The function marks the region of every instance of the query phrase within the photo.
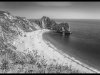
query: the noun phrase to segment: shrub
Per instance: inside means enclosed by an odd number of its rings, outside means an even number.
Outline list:
[[[1,63],[2,63],[0,67],[1,70],[3,70],[7,71],[9,68],[9,61],[5,59],[2,59]]]

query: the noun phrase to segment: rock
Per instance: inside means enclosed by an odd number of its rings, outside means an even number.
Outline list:
[[[53,30],[57,32],[63,32],[63,35],[67,33],[70,34],[70,28],[68,23],[62,23],[58,24],[53,20],[48,17],[44,16],[43,16],[40,21],[41,21],[42,28]]]
[[[59,25],[61,28],[61,32],[70,33],[70,28],[68,23],[60,23]]]
[[[43,16],[41,19],[43,29],[44,28],[50,29],[51,23],[51,21],[49,17]]]
[[[8,29],[6,28],[8,26],[9,28],[9,24],[11,27],[11,25],[19,27],[19,29],[20,29],[25,32],[30,32],[37,29],[48,29],[53,30],[57,32],[70,33],[70,28],[68,23],[62,23],[58,24],[53,20],[46,16],[44,16],[40,19],[29,19],[31,20],[24,18],[26,17],[15,16],[11,15],[8,11],[0,11],[0,22],[2,23],[6,23],[6,27],[5,28]]]

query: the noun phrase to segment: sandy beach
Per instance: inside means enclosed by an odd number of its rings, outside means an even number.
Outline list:
[[[24,34],[27,36],[25,37],[20,37],[16,40],[13,42],[13,44],[16,48],[17,46],[17,50],[20,51],[27,53],[28,51],[33,52],[31,51],[35,50],[39,53],[38,54],[42,60],[41,56],[42,57],[44,57],[44,59],[48,62],[46,62],[48,65],[52,63],[55,64],[64,65],[62,66],[67,66],[73,70],[78,70],[80,74],[81,73],[100,73],[99,71],[84,64],[77,60],[75,60],[75,58],[68,56],[70,55],[65,54],[62,52],[61,52],[48,41],[45,41],[42,36],[42,34],[50,30],[42,29],[44,30],[37,30],[33,32],[28,33]]]

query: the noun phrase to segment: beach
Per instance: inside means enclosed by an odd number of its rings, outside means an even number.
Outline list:
[[[28,33],[24,34],[27,36],[25,37],[19,37],[19,39],[15,40],[13,43],[14,46],[17,47],[17,50],[20,51],[27,53],[28,51],[33,52],[31,51],[36,50],[41,59],[43,59],[40,57],[44,57],[44,59],[48,62],[46,62],[48,65],[52,63],[54,64],[58,64],[63,66],[67,66],[73,70],[78,70],[80,74],[81,73],[100,73],[99,71],[88,66],[82,63],[74,58],[69,56],[70,55],[64,54],[64,53],[60,51],[55,47],[48,41],[44,40],[42,34],[43,36],[43,33],[50,31],[46,29],[41,29],[43,30],[37,30],[33,32]]]

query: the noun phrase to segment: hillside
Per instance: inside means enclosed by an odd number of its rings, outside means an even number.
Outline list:
[[[53,47],[53,46],[51,47],[50,43],[48,44],[44,39],[43,41],[42,35],[43,33],[48,31],[52,29],[49,29],[49,25],[50,24],[43,24],[43,21],[41,25],[41,19],[30,19],[32,20],[27,19],[24,17],[14,16],[9,13],[10,12],[4,11],[0,11],[0,73],[94,73],[97,71],[93,71],[89,69],[83,67],[74,62],[70,59],[69,58],[65,58],[63,55],[56,51],[58,50]],[[51,24],[54,25],[56,24],[55,21],[51,21],[53,22],[52,24],[50,19],[49,19]],[[47,23],[46,21],[45,23]],[[44,25],[46,26],[42,26]]]

